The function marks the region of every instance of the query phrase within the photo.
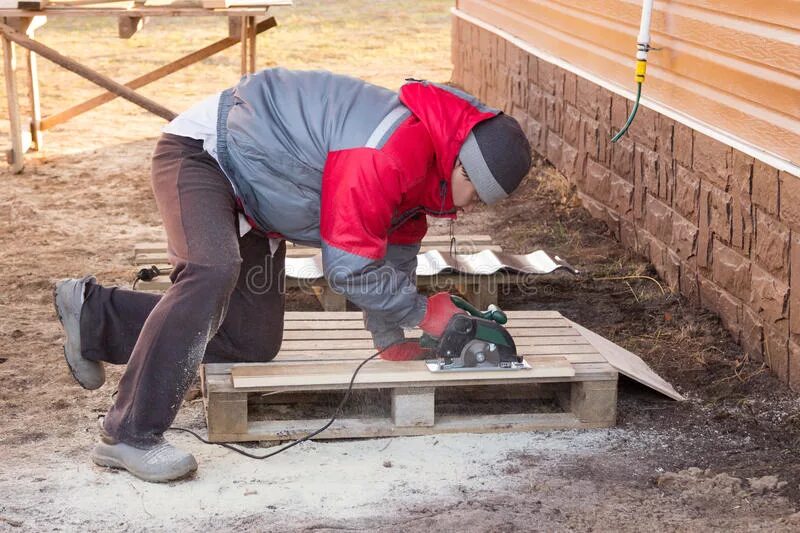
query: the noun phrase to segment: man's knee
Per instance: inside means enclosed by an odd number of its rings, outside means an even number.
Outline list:
[[[282,345],[283,329],[282,324],[278,326],[262,327],[255,327],[248,331],[246,335],[239,339],[239,344],[238,351],[242,358],[252,362],[267,362],[272,360],[276,357],[280,350]]]
[[[174,269],[171,275],[173,284],[186,288],[194,287],[204,292],[210,298],[222,297],[226,299],[231,293],[236,285],[240,272],[241,260],[212,265],[205,265],[193,263],[178,264]]]

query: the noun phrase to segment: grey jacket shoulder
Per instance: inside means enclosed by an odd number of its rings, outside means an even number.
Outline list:
[[[383,119],[392,112],[403,107],[396,92],[354,78],[323,71],[297,71],[275,68],[244,76],[236,86],[223,92],[219,106],[217,151],[221,166],[232,181],[249,213],[263,229],[280,232],[292,240],[319,245],[318,214],[322,173],[329,152],[364,146]]]
[[[323,71],[296,71],[274,68],[246,76],[231,90],[232,105],[227,119],[228,135],[238,144],[272,151],[279,149],[295,159],[321,168],[329,151],[364,146],[369,136],[384,116],[400,105],[396,92],[370,84],[358,79]]]

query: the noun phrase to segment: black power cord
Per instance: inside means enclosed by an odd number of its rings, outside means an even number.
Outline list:
[[[379,355],[389,348],[389,346],[379,351],[362,361],[355,370],[352,376],[345,394],[328,422],[320,428],[299,439],[293,441],[286,444],[277,450],[261,455],[252,454],[240,448],[228,443],[213,443],[209,441],[190,429],[174,426],[167,429],[169,430],[187,433],[192,435],[203,443],[217,445],[228,449],[250,458],[260,460],[268,458],[278,454],[303,442],[307,441],[329,428],[340,414],[342,409],[349,398],[354,384],[354,381],[358,373],[365,364]]]
[[[159,269],[157,266],[153,265],[148,268],[142,268],[137,272],[132,286],[132,290],[135,290],[136,286],[139,281],[150,281],[159,276],[163,274],[168,274],[172,271],[172,267],[170,267]]]

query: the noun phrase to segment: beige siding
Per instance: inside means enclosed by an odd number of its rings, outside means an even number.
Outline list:
[[[647,97],[790,161],[800,165],[800,0],[685,0],[655,3],[651,31],[651,45],[662,50],[649,53],[648,76],[643,90]],[[633,89],[633,58],[642,2],[630,0],[457,0],[457,8],[601,78]]]

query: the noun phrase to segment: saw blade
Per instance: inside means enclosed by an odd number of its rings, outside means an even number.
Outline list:
[[[499,362],[499,354],[496,345],[479,339],[474,339],[467,343],[462,350],[460,357],[462,361],[462,366],[467,367],[484,366],[491,365],[496,366]]]

